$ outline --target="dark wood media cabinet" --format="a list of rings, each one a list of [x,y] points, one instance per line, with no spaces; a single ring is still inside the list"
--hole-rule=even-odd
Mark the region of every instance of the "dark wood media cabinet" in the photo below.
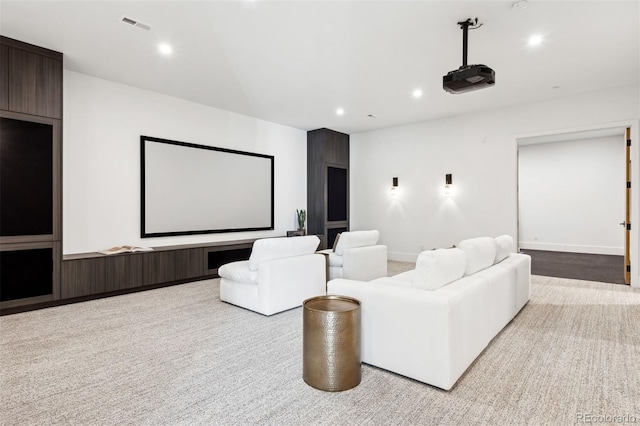
[[[127,253],[112,255],[105,255],[98,253],[82,253],[63,256],[62,260],[59,299],[50,301],[2,309],[2,315],[94,299],[217,277],[217,271],[220,266],[229,262],[248,259],[255,239],[156,247],[150,252]]]

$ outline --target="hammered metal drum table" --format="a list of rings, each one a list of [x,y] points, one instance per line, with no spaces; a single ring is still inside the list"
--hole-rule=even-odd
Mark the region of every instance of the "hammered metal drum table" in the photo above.
[[[312,297],[304,301],[303,307],[303,379],[309,385],[320,390],[331,391],[340,391],[350,389],[358,385],[361,379],[361,340],[360,336],[361,322],[360,301],[349,297],[334,295]]]

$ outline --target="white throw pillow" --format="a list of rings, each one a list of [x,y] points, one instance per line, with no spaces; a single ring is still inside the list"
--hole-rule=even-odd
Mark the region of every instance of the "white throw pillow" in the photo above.
[[[492,266],[496,257],[497,246],[496,239],[489,237],[478,237],[461,241],[457,246],[467,254],[467,263],[465,273],[465,275],[471,275],[478,271]]]
[[[375,230],[368,231],[359,231],[343,232],[340,234],[340,238],[335,248],[335,253],[341,256],[343,255],[345,249],[369,246],[372,246],[377,244],[379,237],[379,231]]]
[[[448,284],[460,278],[464,275],[466,266],[466,254],[461,250],[457,248],[441,249],[421,252],[418,257],[415,270],[412,286],[427,290],[435,290]]]
[[[495,238],[496,244],[496,254],[494,264],[498,263],[506,258],[515,251],[513,238],[509,235],[502,235]]]
[[[312,235],[310,236],[287,237],[273,238],[268,238],[256,240],[253,245],[252,251],[249,260],[249,268],[252,270],[257,270],[260,262],[267,260],[311,254],[314,254],[320,242],[318,236]]]

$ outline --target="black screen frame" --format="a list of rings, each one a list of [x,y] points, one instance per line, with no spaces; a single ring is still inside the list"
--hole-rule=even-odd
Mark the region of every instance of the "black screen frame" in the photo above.
[[[140,188],[141,200],[140,204],[141,208],[141,229],[141,238],[148,238],[172,236],[195,235],[254,231],[273,230],[275,223],[274,215],[275,209],[274,185],[275,179],[275,157],[271,155],[262,154],[244,151],[197,144],[141,135],[140,138],[140,149],[141,173]],[[145,225],[146,208],[145,204],[146,186],[145,165],[146,161],[145,150],[145,142],[168,144],[188,148],[209,150],[219,152],[263,158],[269,160],[271,171],[270,175],[271,183],[270,187],[271,191],[270,198],[270,226],[260,227],[215,228],[214,229],[183,231],[147,232]]]

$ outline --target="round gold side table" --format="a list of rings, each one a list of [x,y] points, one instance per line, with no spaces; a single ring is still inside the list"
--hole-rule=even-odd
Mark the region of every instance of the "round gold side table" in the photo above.
[[[353,388],[359,384],[361,379],[360,331],[361,325],[360,301],[349,297],[334,295],[312,297],[304,301],[303,306],[303,379],[309,385],[320,390],[331,391],[341,391]]]

